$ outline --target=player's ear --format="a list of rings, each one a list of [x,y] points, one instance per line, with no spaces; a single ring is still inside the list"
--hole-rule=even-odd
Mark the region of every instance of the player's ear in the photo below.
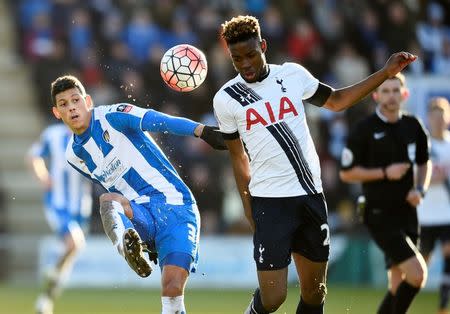
[[[260,45],[261,43],[261,47],[262,53],[265,53],[267,49],[267,43],[265,39],[262,39]]]
[[[403,88],[402,93],[402,98],[403,100],[407,100],[409,98],[410,94],[409,89],[405,88]]]
[[[57,119],[61,119],[61,117],[56,107],[54,105],[52,108],[52,111],[54,115]]]
[[[378,100],[378,94],[375,90],[372,94],[372,97],[375,102],[379,101]]]
[[[94,107],[93,101],[91,96],[88,93],[85,97],[86,105],[87,109],[90,110]]]

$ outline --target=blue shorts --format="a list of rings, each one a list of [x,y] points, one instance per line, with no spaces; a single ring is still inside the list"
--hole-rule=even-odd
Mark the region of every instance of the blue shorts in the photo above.
[[[133,210],[133,218],[131,221],[143,241],[158,251],[158,256],[160,267],[164,266],[165,258],[172,253],[183,253],[191,256],[192,262],[190,271],[194,272],[197,264],[198,258],[200,227],[200,216],[196,204],[180,205],[176,205],[164,204],[159,202],[138,204],[133,201],[129,201]],[[172,264],[170,261],[165,264]]]
[[[47,192],[44,196],[45,210],[45,215],[49,224],[51,229],[59,236],[63,239],[68,233],[75,228],[80,228],[83,230],[87,230],[90,222],[90,209],[89,211],[89,215],[83,215],[81,209],[78,213],[74,213],[67,208],[59,208],[52,205],[51,201],[51,192]]]
[[[46,217],[51,229],[59,236],[63,238],[68,234],[75,228],[79,228],[83,230],[86,230],[89,224],[89,218],[81,215],[73,215],[69,210],[65,209],[52,208],[46,207]]]

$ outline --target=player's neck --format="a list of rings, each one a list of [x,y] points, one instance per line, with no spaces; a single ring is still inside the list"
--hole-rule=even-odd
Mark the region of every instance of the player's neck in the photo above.
[[[379,117],[385,122],[390,123],[394,123],[398,121],[401,118],[402,114],[400,110],[386,110],[384,109],[380,106],[378,106],[376,110]]]
[[[83,138],[87,136],[91,133],[93,116],[92,109],[86,117],[86,119],[83,124],[79,127],[75,129],[71,129],[73,130],[71,131],[79,137]]]
[[[445,131],[439,130],[431,130],[431,133],[430,131],[432,138],[442,141],[443,139],[444,141],[445,135]]]

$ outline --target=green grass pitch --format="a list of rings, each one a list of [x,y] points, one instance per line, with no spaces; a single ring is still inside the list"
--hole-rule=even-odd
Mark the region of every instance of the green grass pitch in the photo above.
[[[55,314],[139,314],[160,313],[160,300],[159,291],[139,288],[113,288],[109,289],[68,289],[58,300],[55,307]],[[222,314],[243,313],[250,299],[251,291],[247,290],[217,289],[206,290],[192,289],[187,289],[185,300],[188,313],[193,314]],[[364,314],[375,313],[377,305],[385,291],[362,287],[329,286],[325,314]],[[35,298],[38,292],[37,288],[0,285],[0,313],[17,314],[29,314],[34,313],[33,308]],[[422,291],[417,297],[408,314],[424,314],[436,312],[437,292]],[[290,286],[288,298],[285,303],[276,313],[280,314],[285,313],[290,314],[295,312],[298,299],[298,288]]]

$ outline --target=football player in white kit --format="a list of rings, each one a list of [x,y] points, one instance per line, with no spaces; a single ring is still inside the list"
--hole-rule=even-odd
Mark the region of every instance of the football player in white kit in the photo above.
[[[433,250],[437,241],[440,240],[444,265],[439,297],[439,314],[449,314],[448,306],[450,287],[450,133],[448,129],[450,125],[450,107],[449,102],[446,98],[440,97],[435,97],[430,100],[428,107],[428,126],[431,137],[431,143],[430,154],[433,164],[433,169],[431,183],[427,192],[421,203],[418,207],[418,219],[421,226],[421,234],[420,249],[426,261],[429,262]]]
[[[100,196],[100,212],[105,232],[132,269],[141,277],[149,276],[152,269],[143,252],[148,250],[150,259],[159,263],[162,273],[162,314],[185,314],[184,291],[190,271],[195,271],[198,255],[200,217],[194,196],[154,140],[146,131],[170,133],[178,135],[200,137],[213,147],[219,149],[226,149],[221,134],[211,127],[183,118],[170,116],[150,109],[145,109],[124,103],[93,108],[93,102],[78,79],[72,76],[58,77],[52,84],[51,91],[53,106],[53,113],[67,125],[74,133],[67,146],[66,158],[73,167],[88,178],[101,184],[109,192]]]
[[[42,133],[39,140],[33,144],[27,156],[33,172],[36,176],[44,189],[44,195],[45,215],[51,228],[62,240],[64,244],[64,251],[53,266],[45,274],[45,286],[36,303],[36,313],[41,314],[53,314],[53,303],[61,291],[63,282],[70,273],[76,257],[85,244],[85,238],[84,233],[87,229],[91,214],[91,183],[87,180],[68,164],[65,159],[66,148],[72,133],[64,124],[59,123],[47,127]]]
[[[393,54],[382,69],[355,85],[336,90],[320,82],[300,65],[295,63],[267,64],[265,57],[267,42],[262,38],[258,20],[251,16],[236,16],[222,25],[222,37],[226,43],[234,66],[238,75],[223,85],[214,97],[214,111],[230,153],[237,185],[242,199],[245,212],[254,232],[254,259],[256,263],[259,285],[249,306],[245,313],[274,313],[284,301],[287,294],[287,268],[293,256],[301,284],[301,296],[296,313],[323,313],[326,290],[326,274],[330,240],[329,228],[327,222],[327,209],[322,189],[319,160],[305,119],[304,102],[334,111],[341,111],[356,103],[388,78],[393,76],[417,58],[413,54],[402,52]],[[248,150],[248,156],[243,146]]]

